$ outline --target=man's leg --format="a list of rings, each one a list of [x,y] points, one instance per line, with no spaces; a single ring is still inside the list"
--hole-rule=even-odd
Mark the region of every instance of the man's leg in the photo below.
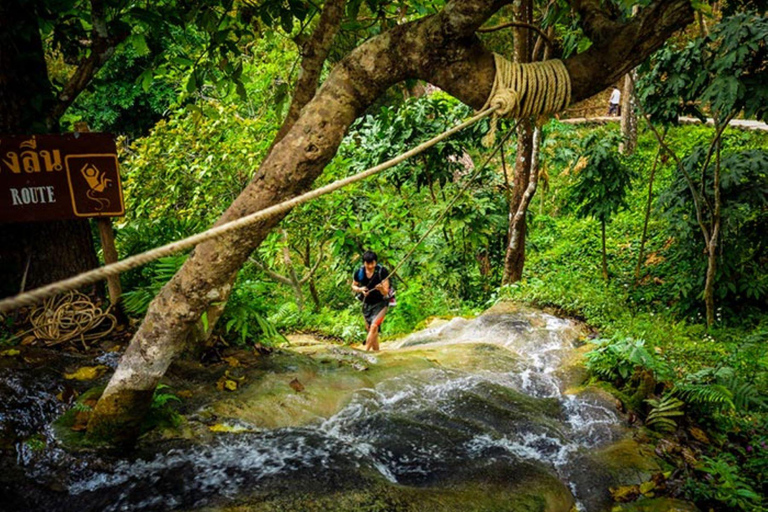
[[[378,335],[379,335],[380,326],[384,319],[388,309],[385,305],[379,312],[374,319],[368,330],[368,335],[366,341],[366,350],[379,351]]]
[[[362,348],[367,350],[368,340],[368,334],[367,335],[366,339],[363,343],[363,347]],[[366,319],[365,325],[366,323],[366,333],[370,333],[370,324],[369,324]]]

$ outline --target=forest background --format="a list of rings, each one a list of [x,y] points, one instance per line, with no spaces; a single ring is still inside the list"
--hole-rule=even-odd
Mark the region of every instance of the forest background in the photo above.
[[[436,316],[475,315],[500,300],[516,300],[585,320],[596,333],[587,367],[660,437],[670,440],[665,456],[676,493],[705,506],[758,511],[768,495],[768,410],[764,398],[768,392],[768,247],[768,133],[723,127],[732,116],[764,118],[768,84],[763,83],[768,27],[759,5],[699,5],[698,24],[672,40],[638,71],[639,130],[634,154],[620,154],[621,133],[617,124],[573,126],[552,118],[539,133],[538,189],[526,215],[527,237],[523,279],[502,286],[516,145],[509,142],[397,274],[397,306],[388,315],[382,331],[386,340],[412,331]],[[127,216],[115,223],[120,258],[205,230],[239,194],[266,155],[290,107],[292,86],[296,83],[304,31],[318,23],[312,3],[290,2],[290,8],[254,8],[252,24],[262,29],[236,33],[219,11],[200,9],[192,22],[153,34],[159,21],[145,18],[145,29],[131,32],[60,119],[63,132],[81,127],[118,134]],[[489,151],[479,144],[488,122],[475,126],[375,178],[294,209],[257,249],[241,272],[208,345],[211,352],[224,345],[281,346],[287,333],[308,332],[354,345],[366,337],[358,305],[348,288],[364,250],[375,250],[390,268],[413,246]],[[354,124],[317,186],[376,165],[453,126],[471,114],[470,108],[439,90],[415,82],[394,88]],[[357,9],[337,36],[323,72],[360,41],[396,23],[431,12],[432,5],[352,2],[346,10]],[[186,254],[165,258],[122,276],[124,311],[140,320],[154,296],[181,266]],[[703,204],[721,200],[721,225],[713,287],[715,317],[708,323],[704,294],[709,260],[699,224],[715,227],[714,208],[697,211],[694,189]],[[583,51],[591,44],[567,14],[543,20],[562,57]],[[44,41],[48,71],[54,83],[66,84],[74,69],[62,34],[52,30]],[[677,113],[714,115],[721,123],[714,127],[676,124]],[[511,45],[498,31],[482,36],[495,51],[511,52]],[[88,28],[73,13],[71,31]],[[629,16],[631,5],[615,5]]]

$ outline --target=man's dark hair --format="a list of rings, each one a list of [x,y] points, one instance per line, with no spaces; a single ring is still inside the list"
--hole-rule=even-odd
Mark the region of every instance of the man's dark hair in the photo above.
[[[366,251],[363,255],[363,258],[362,256],[364,262],[376,262],[377,260],[377,256],[375,252],[370,251]]]

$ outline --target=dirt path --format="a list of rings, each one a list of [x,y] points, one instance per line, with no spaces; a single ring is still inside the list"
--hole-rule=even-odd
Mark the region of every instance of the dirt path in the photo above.
[[[619,122],[621,118],[618,116],[599,116],[595,117],[581,117],[565,119],[560,120],[562,123],[571,124],[597,123],[602,124],[609,122]],[[733,119],[729,124],[734,127],[742,129],[753,130],[768,131],[768,124],[754,120]],[[698,124],[701,122],[699,119],[690,117],[682,117],[678,120],[683,124]],[[713,118],[707,118],[707,125],[714,125]]]

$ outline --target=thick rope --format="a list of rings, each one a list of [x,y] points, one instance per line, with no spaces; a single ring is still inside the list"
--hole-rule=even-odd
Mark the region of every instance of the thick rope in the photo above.
[[[561,60],[557,59],[530,63],[517,63],[509,61],[499,54],[493,54],[496,72],[491,92],[481,112],[487,108],[497,108],[490,122],[490,128],[487,134],[483,137],[482,142],[485,147],[491,147],[495,140],[498,118],[507,116],[517,118],[548,115],[560,111],[569,105],[571,96],[571,82],[567,69]]]
[[[306,202],[344,187],[399,164],[407,159],[424,151],[457,132],[493,114],[497,107],[492,106],[484,109],[473,117],[412,149],[388,161],[344,179],[338,180],[330,184],[213,228],[189,237],[80,274],[71,278],[56,282],[0,301],[0,313],[6,313],[24,306],[30,306],[50,297],[91,284],[98,282],[108,277],[120,274],[165,256],[194,247],[199,244],[287,211]]]

